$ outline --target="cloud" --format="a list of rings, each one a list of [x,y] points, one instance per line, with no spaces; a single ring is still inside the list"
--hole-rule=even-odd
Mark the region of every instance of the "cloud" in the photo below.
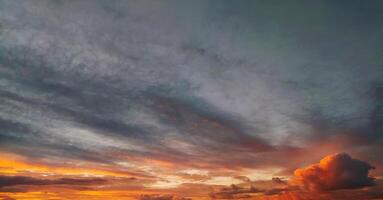
[[[62,1],[58,2],[36,1],[6,1],[0,7],[1,36],[0,49],[0,147],[2,151],[17,153],[39,162],[46,161],[55,165],[76,162],[82,163],[93,162],[119,171],[140,171],[150,167],[157,176],[179,172],[157,170],[163,166],[146,160],[157,160],[175,168],[196,167],[211,170],[274,167],[295,169],[298,164],[325,148],[312,148],[308,140],[320,138],[334,143],[332,136],[341,134],[346,130],[353,130],[366,140],[363,144],[376,149],[358,148],[361,144],[349,145],[351,149],[368,149],[358,155],[367,155],[381,161],[382,118],[382,100],[381,39],[380,13],[371,2],[359,6],[341,6],[330,3],[300,4],[296,5],[241,1],[203,1],[187,2],[165,1],[160,3],[147,1],[132,2],[120,1],[109,3],[98,1]],[[195,175],[181,176],[187,183],[211,177]],[[36,184],[53,184],[55,181],[23,179]],[[313,8],[322,8],[321,12],[311,12]],[[338,10],[346,11],[340,19]],[[279,145],[297,147],[289,150]],[[310,146],[310,153],[305,150],[303,146]],[[286,15],[292,8],[294,15]],[[328,20],[335,16],[338,20]],[[268,193],[278,193],[277,189]]]
[[[250,181],[239,184],[221,188],[215,191],[210,194],[211,198],[222,199],[243,199],[247,198],[256,199],[276,199],[274,198],[287,199],[291,198],[298,199],[306,199],[319,200],[326,199],[330,200],[349,199],[378,199],[382,197],[382,193],[380,190],[383,185],[381,180],[368,176],[368,171],[375,168],[366,162],[352,158],[345,153],[326,156],[318,163],[295,171],[295,178],[286,181],[280,178],[275,177],[268,181]],[[348,189],[347,193],[340,189]]]
[[[216,192],[214,192],[209,196],[214,199],[230,199],[243,198],[247,198],[251,197],[250,194],[261,193],[264,191],[251,186],[247,188],[245,188],[234,184],[229,187],[225,187]]]
[[[164,194],[163,195],[157,194],[145,194],[141,195],[138,199],[139,200],[192,200],[192,198],[182,197],[175,197],[174,195]]]
[[[300,181],[307,189],[317,191],[326,191],[344,189],[355,189],[374,185],[374,178],[369,176],[369,171],[375,167],[366,162],[351,158],[347,153],[340,153],[342,154],[329,155],[322,159],[319,163],[311,165],[305,168],[297,169],[294,173],[298,181]]]
[[[277,183],[273,180],[272,179],[270,188],[259,188],[255,186],[256,182],[248,182],[244,185],[234,185],[234,184],[229,187],[224,187],[219,190],[214,192],[210,194],[210,197],[214,199],[235,199],[252,198],[254,194],[262,194],[262,196],[278,195],[284,192],[295,190],[297,188],[289,187],[279,187],[274,184],[279,184],[281,183]]]
[[[1,126],[0,135],[0,142],[2,146],[10,142],[14,143],[18,143],[19,141],[24,139],[27,138],[32,135],[33,137],[35,130],[30,126],[26,125],[26,124],[11,120],[7,119],[5,119],[0,116],[0,128]],[[24,134],[23,138],[19,135]]]
[[[17,199],[7,196],[0,196],[0,199],[3,200],[15,200]]]
[[[234,178],[240,180],[244,182],[251,182],[250,178],[249,178],[245,176],[236,176],[232,178]]]
[[[0,176],[0,188],[4,187],[20,185],[86,185],[103,184],[107,182],[105,179],[97,178],[70,178],[48,179],[43,179],[25,176]]]
[[[160,195],[156,194],[152,195],[146,194],[144,195],[142,195],[137,199],[142,200],[173,200],[173,195]]]
[[[284,184],[282,185],[287,184],[287,182],[278,177],[273,177],[272,180],[274,183],[279,184]]]

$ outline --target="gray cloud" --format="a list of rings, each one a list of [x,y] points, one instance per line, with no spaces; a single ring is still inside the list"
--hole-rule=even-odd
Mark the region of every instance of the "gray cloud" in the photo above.
[[[370,145],[378,146],[381,139],[382,122],[381,87],[382,77],[380,47],[382,30],[380,26],[380,2],[341,4],[329,1],[311,2],[296,1],[292,3],[240,1],[201,1],[189,2],[165,1],[157,3],[149,1],[137,2],[115,1],[111,3],[100,1],[72,1],[68,2],[32,1],[2,1],[1,11],[0,66],[1,103],[0,118],[2,148],[8,149],[32,156],[62,156],[101,162],[112,163],[119,158],[95,158],[94,154],[109,150],[121,152],[134,156],[150,157],[196,165],[187,161],[192,159],[211,165],[256,167],[266,163],[270,165],[281,165],[281,161],[256,157],[261,153],[277,153],[287,145],[302,149],[308,140],[328,139],[334,134],[339,135],[351,132],[353,137],[360,138],[353,147]]]
[[[82,179],[72,178],[63,178],[51,180],[52,179],[42,179],[24,176],[0,176],[0,188],[5,187],[21,185],[35,186],[42,185],[96,185],[103,184],[107,183],[105,179],[97,178],[86,178]]]

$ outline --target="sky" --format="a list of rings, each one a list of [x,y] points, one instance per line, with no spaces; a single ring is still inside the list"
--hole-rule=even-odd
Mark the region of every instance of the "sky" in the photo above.
[[[101,199],[124,200],[192,200],[227,199],[288,200],[383,200],[383,2],[378,0],[321,0],[317,1],[279,0],[110,0],[0,0],[0,200],[96,200]]]

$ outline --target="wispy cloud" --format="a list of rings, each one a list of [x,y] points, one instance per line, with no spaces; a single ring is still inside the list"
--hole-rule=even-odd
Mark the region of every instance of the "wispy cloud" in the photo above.
[[[46,188],[57,181],[87,178],[101,178],[109,181],[103,187],[115,195],[128,187],[132,192],[121,198],[137,198],[141,195],[157,194],[161,198],[169,193],[172,198],[193,197],[187,192],[192,189],[199,198],[205,197],[214,190],[218,196],[235,197],[247,191],[258,195],[269,196],[282,194],[295,169],[315,162],[324,156],[338,152],[347,152],[374,165],[377,176],[382,174],[382,133],[383,129],[381,35],[382,2],[377,1],[340,3],[323,1],[319,2],[204,1],[182,2],[170,0],[158,1],[60,1],[18,1],[2,0],[0,4],[0,153],[0,176],[14,176],[23,181],[39,183]],[[361,175],[350,179],[334,179],[335,185],[316,181],[318,174],[302,169],[307,184],[326,190],[370,185],[369,178]],[[366,162],[361,168],[340,168],[356,175],[370,169]],[[268,188],[251,187],[250,183],[267,180]],[[349,157],[343,155],[333,161],[337,166]],[[314,168],[327,176],[332,170],[323,171],[319,163]],[[356,161],[350,157],[347,162],[353,167]],[[268,180],[277,176],[284,176],[279,179]],[[51,191],[54,197],[58,191]]]

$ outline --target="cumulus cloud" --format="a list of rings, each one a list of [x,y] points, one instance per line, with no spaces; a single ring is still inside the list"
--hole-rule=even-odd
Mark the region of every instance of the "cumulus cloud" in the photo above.
[[[376,199],[381,198],[381,192],[378,192],[382,186],[381,180],[369,176],[369,171],[375,168],[372,165],[364,161],[356,159],[345,153],[341,153],[324,157],[319,163],[313,164],[305,168],[295,170],[295,178],[288,180],[284,180],[278,177],[274,177],[268,181],[245,181],[241,184],[224,187],[211,193],[211,198],[216,199],[266,199],[270,198],[287,199],[304,199],[321,200],[356,199],[360,200],[369,199]],[[347,194],[340,189],[348,189]],[[244,177],[237,176],[239,179]]]
[[[374,178],[369,176],[369,171],[375,168],[368,163],[357,159],[351,158],[347,153],[340,153],[342,154],[329,155],[322,159],[319,163],[311,165],[305,168],[298,169],[294,172],[296,177],[307,189],[315,191],[326,191],[344,189],[353,189],[365,187],[374,185]]]

